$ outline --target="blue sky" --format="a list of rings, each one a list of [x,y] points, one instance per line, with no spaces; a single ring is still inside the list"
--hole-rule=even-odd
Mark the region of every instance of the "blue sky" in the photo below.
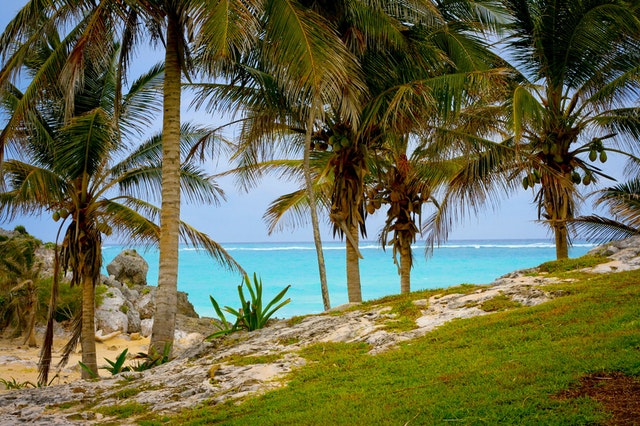
[[[248,193],[239,192],[235,188],[232,179],[226,178],[219,181],[227,196],[227,201],[219,206],[183,206],[182,219],[207,233],[218,242],[306,241],[312,240],[312,232],[310,227],[284,230],[269,236],[262,216],[270,202],[282,194],[294,189],[292,185],[272,178],[266,180],[257,188]],[[537,213],[533,200],[533,192],[521,190],[509,199],[503,200],[497,210],[487,209],[481,212],[477,217],[469,218],[455,228],[449,239],[516,239],[549,238],[549,233],[545,227],[536,223]],[[41,217],[20,218],[12,223],[0,223],[0,228],[11,229],[18,224],[24,225],[30,233],[45,241],[53,241],[58,227],[48,214]],[[21,0],[4,5],[4,12],[0,17],[0,29],[4,29],[8,22],[25,1]],[[205,124],[217,123],[216,119],[204,113],[184,109],[183,121],[191,120]],[[367,225],[369,239],[375,239],[384,220],[383,212],[371,217]],[[149,66],[162,56],[157,53],[144,52],[139,62]],[[622,169],[622,160],[613,158],[604,167],[615,175]],[[331,235],[328,226],[323,226],[323,238],[330,241]],[[224,171],[226,165],[220,162],[215,170],[207,170],[212,173]],[[580,211],[585,214],[590,213],[590,203],[586,203]],[[183,103],[186,107],[189,102],[186,98]]]

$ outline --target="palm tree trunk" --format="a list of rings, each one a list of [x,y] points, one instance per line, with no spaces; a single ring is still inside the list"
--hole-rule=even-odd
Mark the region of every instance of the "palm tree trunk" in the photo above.
[[[549,225],[554,234],[556,251],[556,258],[559,260],[568,258],[569,240],[569,236],[567,226],[567,220],[571,219],[573,215],[573,197],[574,185],[571,181],[571,171],[564,171],[557,166],[555,167],[562,175],[561,177],[544,174],[541,179],[543,205]]]
[[[149,352],[163,353],[164,347],[173,345],[177,307],[177,288],[179,241],[180,199],[180,119],[181,69],[179,58],[180,29],[177,17],[173,13],[168,13],[165,59],[164,105],[162,137],[163,141],[161,227],[159,247],[159,272],[155,314]]]
[[[556,259],[568,259],[569,239],[567,224],[567,220],[571,218],[571,213],[570,200],[571,196],[568,189],[561,189],[558,194],[550,188],[546,193],[549,199],[545,204],[545,208],[551,221],[551,226],[554,232],[556,251]],[[565,176],[567,180],[571,178]]]
[[[562,221],[555,224],[554,229],[555,239],[556,253],[556,257],[558,260],[562,259],[566,259],[569,257],[568,253],[569,245],[568,232],[566,222]],[[567,220],[566,216],[564,219]]]
[[[315,102],[309,113],[305,138],[305,146],[303,163],[305,183],[306,187],[310,210],[314,241],[316,250],[323,303],[324,311],[331,309],[326,273],[326,269],[319,226],[315,194],[313,188],[313,182],[311,174],[310,160],[311,144],[311,138],[315,117]]]
[[[400,245],[399,249],[400,253],[400,272],[401,294],[405,294],[410,293],[411,289],[410,280],[410,276],[412,265],[411,239],[407,237],[400,236]]]
[[[28,344],[29,347],[37,347],[37,344],[35,332],[36,314],[37,298],[37,294],[34,289],[31,300],[28,316],[27,334],[25,338],[24,344]]]
[[[85,273],[82,282],[82,313],[81,336],[80,340],[82,353],[82,361],[97,377],[98,373],[95,338],[95,284],[90,274]],[[90,379],[94,377],[91,374],[83,369],[81,374],[83,379]]]
[[[358,303],[362,302],[361,287],[359,264],[359,250],[358,245],[359,237],[357,224],[354,224],[349,230],[353,238],[346,238],[346,261],[347,283],[349,303]]]

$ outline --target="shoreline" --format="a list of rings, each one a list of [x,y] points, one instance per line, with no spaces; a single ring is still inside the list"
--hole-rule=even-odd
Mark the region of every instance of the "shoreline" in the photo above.
[[[555,258],[555,246],[544,240],[511,239],[505,240],[474,240],[468,243],[464,240],[450,241],[448,245],[435,249],[434,255],[425,260],[423,246],[414,249],[414,267],[412,271],[412,290],[418,290],[450,287],[461,283],[488,284],[497,277],[516,270],[533,267]],[[255,271],[264,282],[265,297],[272,297],[287,285],[292,284],[287,296],[293,301],[276,314],[284,318],[322,312],[323,308],[317,264],[313,243],[287,243],[235,243],[225,247],[251,276]],[[221,306],[238,307],[237,287],[243,279],[239,274],[233,274],[220,267],[201,251],[185,247],[180,252],[180,268],[178,276],[178,289],[187,293],[198,315],[217,317],[208,297],[213,296]],[[377,243],[362,242],[361,247],[364,257],[360,263],[363,298],[369,300],[400,293],[399,279],[391,248],[383,252]],[[332,307],[348,303],[345,270],[345,243],[333,241],[325,245],[325,263]],[[152,249],[139,252],[149,265],[147,282],[154,285],[157,281],[158,267],[158,251]],[[577,242],[570,256],[577,257],[594,247],[594,244],[582,245]],[[109,262],[124,246],[112,246],[103,252],[105,263]]]

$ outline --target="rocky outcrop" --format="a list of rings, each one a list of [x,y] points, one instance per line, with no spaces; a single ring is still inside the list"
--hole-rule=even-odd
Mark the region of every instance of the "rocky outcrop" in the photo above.
[[[589,271],[599,273],[619,272],[629,270],[640,269],[640,236],[636,236],[624,240],[614,241],[601,246],[596,247],[590,250],[587,254],[602,256],[610,258],[611,260],[596,266]]]
[[[110,277],[102,276],[101,282],[102,287],[97,290],[96,323],[96,329],[103,334],[107,334],[117,331],[124,333],[140,333],[145,337],[151,335],[152,320],[155,310],[155,301],[156,287],[146,285],[146,277],[148,270],[148,263],[134,250],[124,250],[106,267]],[[194,318],[199,317],[189,300],[187,294],[183,292],[178,292],[178,315]],[[182,330],[180,336],[176,335],[176,341],[184,337],[186,331]],[[211,326],[211,320],[207,321]]]
[[[198,318],[199,316],[195,310],[194,306],[192,304],[188,299],[188,293],[183,292],[179,291],[177,295],[177,312],[185,316],[193,318]]]
[[[146,261],[135,249],[126,249],[116,256],[106,267],[108,274],[118,281],[130,287],[137,286],[147,286],[147,280],[148,264]]]
[[[115,331],[119,331],[123,333],[139,333],[141,330],[141,316],[134,303],[138,298],[138,292],[135,290],[130,290],[124,285],[110,277],[103,277],[102,284],[98,293],[95,316],[97,330],[101,330],[104,335]]]
[[[0,236],[8,238],[13,238],[18,235],[20,235],[20,233],[14,230],[8,230],[0,228]]]

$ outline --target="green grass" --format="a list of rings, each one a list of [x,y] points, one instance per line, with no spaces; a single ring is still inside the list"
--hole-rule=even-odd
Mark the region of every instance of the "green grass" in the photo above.
[[[280,339],[279,338],[278,343],[284,346],[287,346],[296,344],[300,342],[300,339],[296,337],[290,337],[286,338]]]
[[[586,255],[578,258],[573,258],[551,261],[543,263],[539,267],[539,272],[557,273],[573,271],[579,269],[593,267],[603,263],[609,262],[612,259],[602,256],[590,255]]]
[[[107,416],[123,419],[138,415],[146,414],[149,410],[147,406],[134,402],[124,404],[94,408],[94,411],[98,412]]]
[[[412,301],[424,299],[428,299],[433,296],[440,297],[451,294],[470,294],[476,291],[480,288],[478,285],[470,284],[463,284],[459,285],[441,289],[431,289],[418,291],[407,294],[385,296],[381,298],[363,302],[363,303],[349,308],[350,311],[359,310],[366,310],[370,308],[385,306],[391,306],[392,308],[408,301]]]
[[[233,365],[238,366],[245,366],[249,365],[262,364],[272,363],[282,358],[282,354],[273,354],[257,356],[250,356],[237,355],[224,358],[219,362],[226,362]]]
[[[504,294],[501,294],[483,302],[479,306],[480,309],[486,312],[496,312],[511,309],[517,308],[522,306],[522,304],[518,302],[513,300]]]
[[[182,412],[179,416],[144,424],[202,425],[207,424],[243,425],[249,423],[264,425],[443,424],[452,422],[466,424],[562,424],[583,425],[604,423],[609,416],[599,404],[588,398],[570,399],[554,398],[556,394],[577,383],[580,377],[593,372],[618,371],[635,376],[640,375],[640,325],[638,305],[640,298],[640,271],[598,276],[555,285],[549,289],[564,296],[536,307],[517,309],[465,320],[455,320],[421,338],[406,343],[397,349],[373,356],[367,354],[367,344],[348,344],[322,343],[304,349],[301,353],[310,363],[292,374],[287,387],[235,404],[206,405]]]
[[[413,303],[417,299],[410,297],[406,297],[409,295],[403,295],[396,298],[399,299],[392,304],[390,314],[394,315],[394,318],[386,320],[384,328],[390,331],[400,332],[407,331],[417,328],[416,319],[420,317],[422,313],[422,308]]]
[[[300,323],[304,320],[305,316],[293,316],[287,320],[287,325],[290,327],[292,327]]]

